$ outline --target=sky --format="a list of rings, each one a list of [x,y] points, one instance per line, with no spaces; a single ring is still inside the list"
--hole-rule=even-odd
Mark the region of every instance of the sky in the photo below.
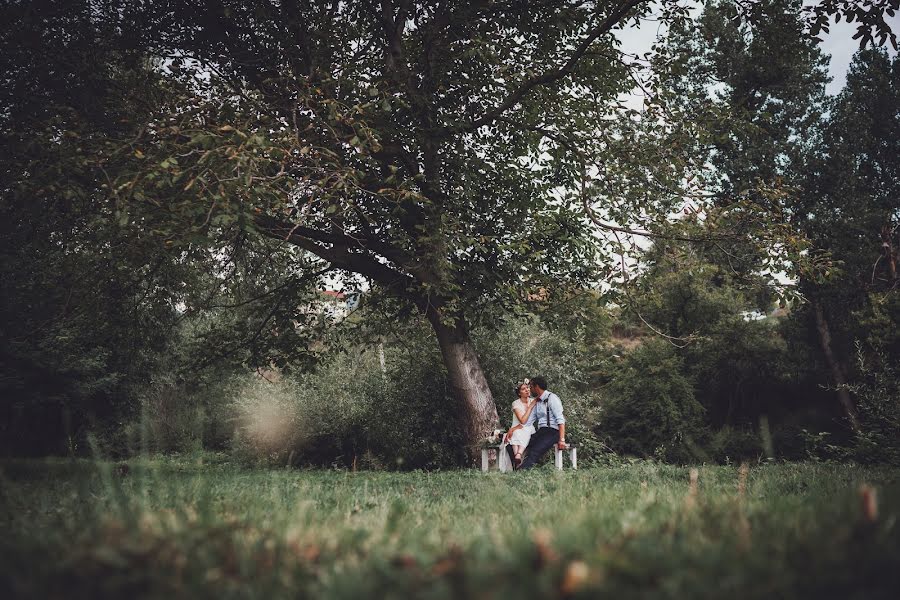
[[[842,89],[846,80],[846,75],[853,55],[859,47],[858,41],[851,38],[856,32],[856,24],[843,21],[835,25],[832,21],[829,33],[823,38],[823,42],[820,46],[824,53],[831,56],[829,70],[833,80],[826,88],[827,93],[836,94]],[[894,32],[900,35],[900,12],[893,17],[887,19]],[[890,55],[894,57],[896,53],[888,43],[887,48]]]

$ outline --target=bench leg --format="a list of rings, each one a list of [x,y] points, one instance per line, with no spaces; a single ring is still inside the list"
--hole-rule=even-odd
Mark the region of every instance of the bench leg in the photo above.
[[[563,451],[556,447],[555,452],[555,463],[557,470],[563,470]]]
[[[481,452],[481,470],[486,473],[489,469],[489,452],[487,448],[483,448]]]
[[[577,470],[577,447],[572,447],[570,453],[570,459],[571,467],[573,470]]]

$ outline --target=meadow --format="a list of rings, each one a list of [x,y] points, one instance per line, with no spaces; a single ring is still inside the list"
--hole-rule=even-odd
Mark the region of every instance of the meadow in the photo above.
[[[558,473],[549,468],[506,475],[466,470],[403,473],[251,468],[231,463],[223,455],[201,455],[113,462],[57,459],[0,462],[0,596],[7,598],[165,597],[170,598],[452,598],[568,598],[605,596],[621,598],[889,598],[900,589],[900,471],[843,464],[751,464],[745,472],[736,466],[698,466],[693,484],[690,468],[641,461]]]

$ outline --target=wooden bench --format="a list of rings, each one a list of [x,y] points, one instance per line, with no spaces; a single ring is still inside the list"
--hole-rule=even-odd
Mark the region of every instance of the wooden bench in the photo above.
[[[481,470],[488,473],[492,462],[496,465],[499,465],[499,454],[501,445],[497,444],[482,446],[481,455]],[[577,445],[573,444],[568,444],[567,448],[563,450],[554,447],[555,455],[555,465],[558,470],[563,470],[563,455],[568,452],[570,466],[573,470],[577,470]],[[491,461],[491,452],[494,456],[494,460]]]

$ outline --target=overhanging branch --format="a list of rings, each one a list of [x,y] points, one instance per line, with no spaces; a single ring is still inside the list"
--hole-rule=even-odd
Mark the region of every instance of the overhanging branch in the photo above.
[[[338,268],[362,275],[384,286],[404,293],[417,282],[414,278],[380,261],[374,256],[356,251],[350,251],[353,247],[365,249],[357,240],[343,234],[324,232],[277,219],[268,215],[254,215],[254,222],[259,232],[273,239],[278,239],[308,251]]]
[[[562,66],[530,78],[514,91],[502,102],[479,118],[472,121],[447,128],[442,132],[445,136],[455,133],[464,133],[474,131],[483,126],[491,123],[521,100],[533,89],[562,79],[573,72],[577,64],[594,42],[601,36],[612,30],[634,8],[642,4],[649,3],[650,0],[625,0],[585,36]]]
[[[599,227],[608,231],[621,233],[654,239],[661,239],[673,241],[681,241],[693,243],[706,243],[733,240],[739,237],[734,235],[726,236],[716,236],[696,237],[682,236],[666,234],[644,230],[637,230],[619,226],[604,222],[597,216],[590,204],[590,201],[587,195],[583,195],[582,200],[585,212],[592,222]]]

